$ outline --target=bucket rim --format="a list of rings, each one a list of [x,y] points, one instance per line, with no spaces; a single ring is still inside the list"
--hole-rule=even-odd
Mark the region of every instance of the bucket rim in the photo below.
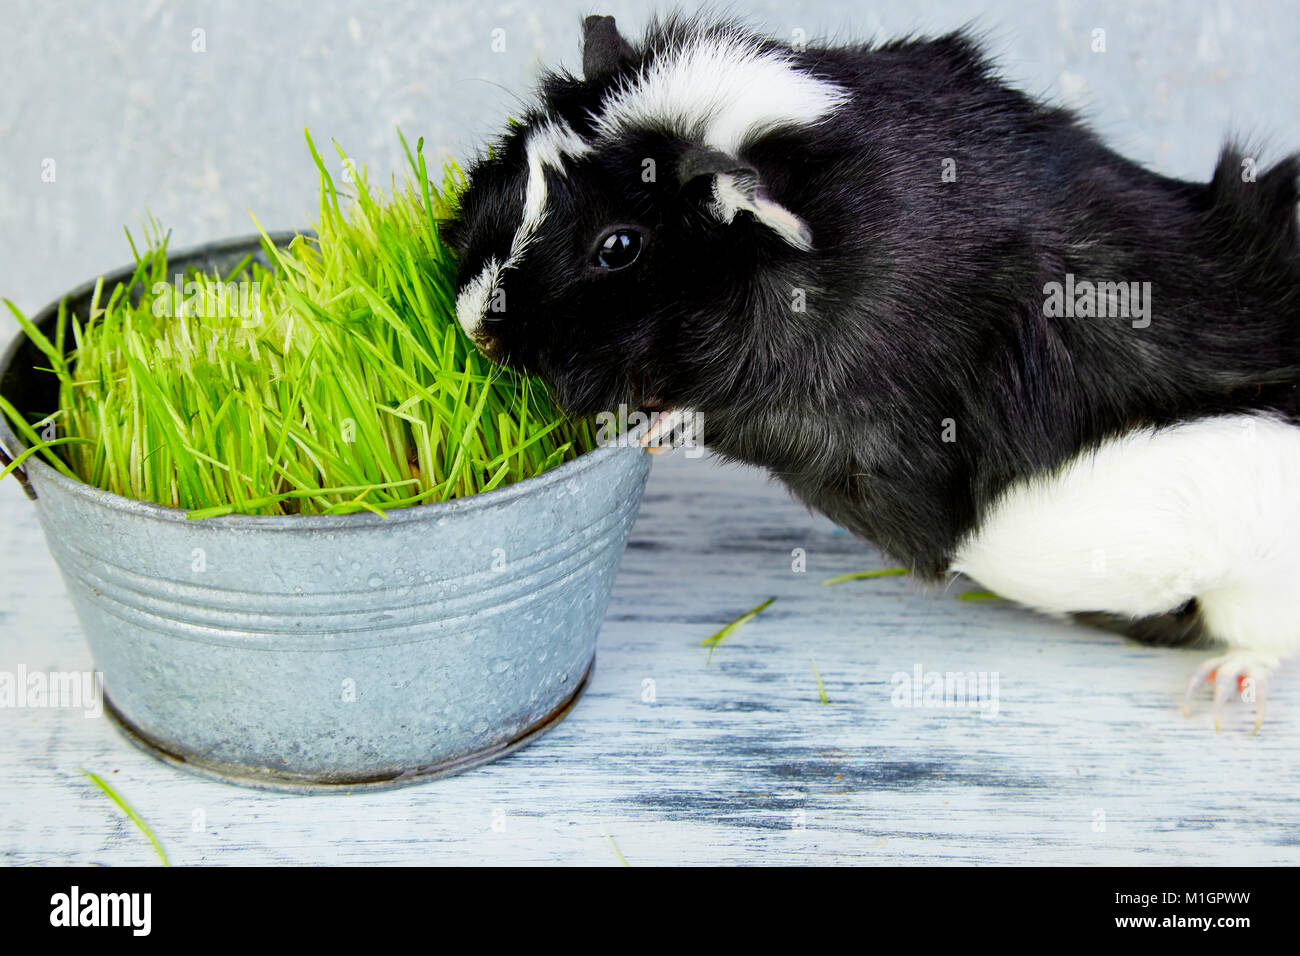
[[[190,520],[185,509],[133,499],[69,478],[33,454],[21,466],[33,487],[55,486],[62,492],[111,510],[160,521],[185,522],[199,526],[251,530],[304,530],[391,527],[394,522],[421,521],[496,507],[549,488],[606,463],[621,452],[648,456],[648,451],[637,444],[627,444],[629,437],[622,433],[612,442],[595,448],[542,474],[495,489],[445,501],[389,508],[382,515],[366,510],[340,515],[261,515],[233,514]],[[169,262],[243,251],[254,251],[261,247],[263,237],[260,233],[199,244],[169,254]],[[89,294],[100,278],[88,280],[44,306],[31,320],[38,328],[56,316],[61,302]],[[0,356],[0,382],[4,379],[28,336],[19,328]],[[0,413],[0,443],[15,457],[29,448],[12,429],[6,416]],[[101,275],[105,288],[123,281],[135,274],[134,264]],[[266,234],[275,246],[285,244],[298,236],[312,237],[311,231],[289,230]]]

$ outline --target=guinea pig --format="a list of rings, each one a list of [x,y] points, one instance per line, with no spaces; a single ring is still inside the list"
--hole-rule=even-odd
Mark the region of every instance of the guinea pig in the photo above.
[[[1293,156],[1267,170],[1229,144],[1207,184],[1168,178],[1113,153],[1071,113],[1007,87],[968,34],[867,45],[789,45],[734,23],[679,17],[653,22],[637,44],[624,39],[609,16],[585,19],[582,75],[544,74],[537,99],[472,166],[449,236],[459,258],[458,323],[489,358],[542,376],[572,414],[629,407],[697,413],[713,453],[767,468],[805,502],[931,581],[963,572],[1003,597],[1053,615],[1087,620],[1151,643],[1212,642],[1224,645],[1188,682],[1185,711],[1198,685],[1213,683],[1216,729],[1228,696],[1252,690],[1258,730],[1266,675],[1300,646],[1300,254],[1295,207],[1300,160]]]

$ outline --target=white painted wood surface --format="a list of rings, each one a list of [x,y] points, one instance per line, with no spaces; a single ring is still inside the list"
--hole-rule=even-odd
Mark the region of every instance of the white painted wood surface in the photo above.
[[[265,793],[209,782],[169,768],[130,747],[107,722],[65,710],[0,709],[0,863],[150,864],[158,860],[139,831],[78,770],[105,775],[154,828],[175,864],[618,864],[615,845],[630,864],[821,863],[1300,864],[1300,699],[1293,662],[1274,679],[1265,730],[1252,738],[1248,707],[1233,703],[1223,733],[1214,734],[1206,696],[1186,721],[1180,714],[1182,685],[1204,652],[1145,649],[1114,636],[1040,618],[1004,603],[957,600],[969,581],[932,594],[899,577],[822,587],[824,577],[884,565],[880,554],[803,509],[757,472],[684,458],[680,451],[657,460],[602,634],[595,683],[561,727],[520,753],[462,776],[379,794],[307,797]],[[84,670],[93,666],[29,503],[13,481],[0,485],[0,669]],[[970,710],[895,707],[891,675],[926,670],[998,673],[998,715],[986,718]],[[698,642],[771,595],[779,600],[708,658]],[[806,549],[807,572],[791,571],[795,548]],[[813,660],[823,677],[830,704],[819,702]]]

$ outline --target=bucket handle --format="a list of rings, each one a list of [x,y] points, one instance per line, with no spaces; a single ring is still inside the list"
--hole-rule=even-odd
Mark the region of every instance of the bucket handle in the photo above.
[[[30,482],[25,470],[21,467],[17,467],[12,471],[13,476],[18,480],[27,496],[31,500],[35,501],[38,497]],[[13,460],[7,453],[3,446],[4,445],[0,445],[0,467],[6,468],[11,464]]]

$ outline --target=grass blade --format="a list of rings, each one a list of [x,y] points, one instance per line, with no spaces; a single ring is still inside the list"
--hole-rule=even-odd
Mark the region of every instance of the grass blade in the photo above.
[[[152,830],[129,803],[110,785],[100,775],[84,770],[80,771],[105,793],[135,824],[150,841],[161,860],[164,866],[171,866],[160,842]]]
[[[700,642],[700,646],[706,646],[710,649],[706,664],[710,662],[714,651],[732,634],[767,608],[776,600],[775,595],[734,620],[710,637]]]
[[[892,568],[850,573],[826,579],[822,582],[823,586],[830,586],[852,580],[859,580],[908,575],[908,568]]]

